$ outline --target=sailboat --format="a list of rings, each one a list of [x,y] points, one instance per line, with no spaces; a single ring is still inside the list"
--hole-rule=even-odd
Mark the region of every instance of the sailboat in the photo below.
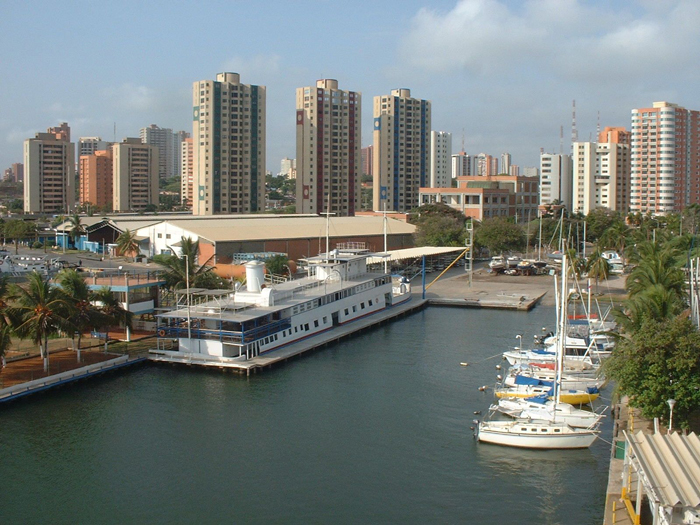
[[[589,428],[583,428],[575,427],[562,420],[557,419],[557,412],[561,399],[561,390],[560,385],[563,360],[564,337],[560,337],[558,344],[558,355],[556,371],[556,379],[554,383],[553,416],[547,420],[541,420],[518,418],[511,420],[490,420],[478,422],[475,435],[477,441],[513,447],[543,449],[568,449],[587,448],[596,440],[599,434],[596,424]],[[567,270],[565,255],[562,259],[562,296],[559,302],[560,312],[558,319],[560,334],[566,334],[566,314],[567,296],[566,278]]]

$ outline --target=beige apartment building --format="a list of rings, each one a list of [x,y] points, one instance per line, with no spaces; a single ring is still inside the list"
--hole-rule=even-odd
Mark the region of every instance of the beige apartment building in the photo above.
[[[266,86],[242,84],[238,73],[225,72],[217,74],[216,80],[204,80],[193,83],[193,177],[194,181],[193,198],[193,215],[201,215],[252,213],[265,210],[266,136]]]
[[[98,150],[91,154],[80,156],[79,196],[79,200],[81,204],[89,203],[98,207],[111,207],[113,204],[113,165],[112,148],[102,151]]]
[[[373,130],[374,159],[373,206],[375,211],[387,210],[401,212],[407,212],[419,205],[420,188],[430,186],[430,155],[431,103],[426,100],[411,98],[410,89],[394,89],[387,95],[374,97],[374,121]]]
[[[327,211],[338,216],[354,216],[358,207],[359,181],[361,173],[361,93],[339,89],[337,79],[321,79],[315,85],[296,89],[296,157],[297,161],[296,204],[297,213],[323,213]]]
[[[24,171],[25,175],[24,192],[24,211],[28,213],[51,213],[70,212],[75,203],[75,144],[70,141],[70,129],[66,123],[62,123],[59,127],[49,128],[46,133],[37,133],[35,137],[24,142]]]
[[[181,170],[180,174],[181,178],[181,201],[183,205],[191,208],[193,204],[194,172],[194,156],[193,139],[190,137],[182,139],[181,145],[181,158],[180,162]]]
[[[143,144],[140,138],[125,138],[123,142],[114,144],[112,149],[113,163],[113,210],[116,212],[143,211],[150,205],[158,206],[159,200],[158,171],[158,150],[156,146]]]
[[[692,204],[700,204],[700,111],[684,109],[676,104],[665,102],[654,102],[651,108],[632,109],[631,142],[631,189],[630,208],[632,212],[649,213],[653,215],[681,211]]]
[[[624,129],[612,128],[607,128],[600,134],[598,142],[573,142],[572,149],[573,183],[572,188],[572,211],[586,215],[597,208],[604,208],[615,211],[627,212],[629,208],[630,188],[630,153],[629,136]],[[599,139],[610,140],[604,143]],[[612,142],[622,140],[627,142]]]

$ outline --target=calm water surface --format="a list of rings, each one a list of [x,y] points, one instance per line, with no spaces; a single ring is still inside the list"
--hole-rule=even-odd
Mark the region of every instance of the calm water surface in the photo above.
[[[610,447],[600,440],[590,449],[579,451],[525,451],[475,443],[470,428],[476,410],[486,410],[494,396],[477,390],[480,385],[493,384],[500,359],[490,357],[516,344],[515,333],[529,342],[542,326],[554,327],[554,310],[542,306],[529,313],[432,308],[249,378],[226,373],[165,366],[146,366],[73,386],[0,408],[0,523],[422,523],[599,524],[602,520]],[[607,417],[604,438],[609,439],[611,423]]]

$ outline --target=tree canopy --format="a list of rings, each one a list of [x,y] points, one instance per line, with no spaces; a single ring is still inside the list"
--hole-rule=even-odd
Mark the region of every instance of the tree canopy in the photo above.
[[[504,218],[498,217],[484,220],[475,231],[475,244],[479,247],[483,247],[488,248],[491,254],[497,254],[509,251],[520,251],[524,249],[526,245],[526,235],[522,227]]]
[[[416,246],[464,246],[466,217],[458,211],[442,203],[423,205],[411,211],[409,215],[409,222],[416,225],[415,240]]]

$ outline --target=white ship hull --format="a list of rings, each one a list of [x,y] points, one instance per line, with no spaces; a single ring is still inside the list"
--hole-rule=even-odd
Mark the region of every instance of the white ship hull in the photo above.
[[[568,425],[544,422],[517,421],[495,421],[479,422],[476,439],[481,442],[513,447],[537,449],[570,449],[587,448],[597,439],[599,432],[595,430],[575,429]]]

